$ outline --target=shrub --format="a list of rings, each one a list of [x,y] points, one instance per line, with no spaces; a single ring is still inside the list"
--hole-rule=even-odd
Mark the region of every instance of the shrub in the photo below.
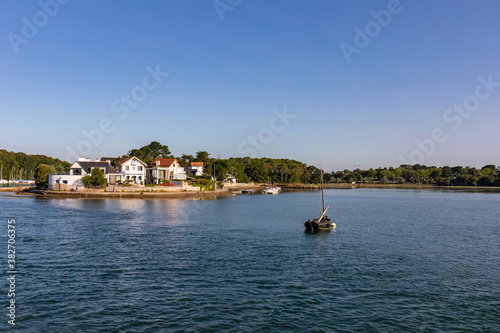
[[[91,175],[87,175],[83,177],[82,178],[81,180],[85,187],[95,186],[99,187],[106,186],[107,181],[103,171],[97,167],[93,168],[95,169],[92,169]]]
[[[55,174],[56,170],[54,166],[45,164],[40,164],[37,168],[35,172],[35,182],[38,188],[46,188],[48,185],[48,176],[51,174]]]

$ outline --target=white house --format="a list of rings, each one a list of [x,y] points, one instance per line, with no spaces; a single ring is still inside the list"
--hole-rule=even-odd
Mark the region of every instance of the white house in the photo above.
[[[180,166],[179,162],[174,158],[158,158],[154,160],[152,167],[147,169],[147,182],[150,183],[157,184],[161,183],[166,180],[171,180],[180,179],[178,180],[186,179],[186,174],[184,168]]]
[[[227,174],[225,179],[227,182],[236,183],[237,183],[237,181],[236,177],[231,174]]]
[[[65,175],[49,175],[48,188],[51,189],[75,189],[79,187],[83,188],[84,186],[81,180],[83,176],[91,174],[93,168],[97,167],[103,171],[108,183],[114,184],[117,173],[108,161],[90,161],[90,159],[84,158],[80,158],[72,165],[71,165],[69,173]]]
[[[203,170],[204,166],[203,162],[191,162],[191,166],[189,166],[189,174],[191,175],[198,176],[202,176],[203,174]]]
[[[97,167],[103,171],[108,183],[114,183],[117,175],[116,171],[111,165],[108,161],[100,161],[98,160],[94,161],[90,161],[90,159],[83,158],[79,158],[70,168],[69,175],[78,176],[82,177],[86,175],[90,175],[93,168]]]
[[[60,175],[54,174],[49,176],[48,183],[48,188],[51,190],[75,190],[78,188],[85,188],[81,180],[82,176],[74,175]]]
[[[117,165],[118,170],[117,171],[120,176],[122,181],[124,182],[128,181],[136,184],[140,184],[146,182],[146,171],[147,165],[142,161],[138,158],[133,156],[121,160]]]

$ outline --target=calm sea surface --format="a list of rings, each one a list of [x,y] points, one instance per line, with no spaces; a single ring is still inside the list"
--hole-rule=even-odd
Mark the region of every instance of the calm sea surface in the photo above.
[[[319,192],[292,192],[275,195],[243,195],[214,200],[192,201],[153,199],[51,199],[0,195],[1,226],[0,240],[4,253],[0,299],[4,313],[0,317],[0,332],[9,328],[7,313],[7,219],[16,219],[16,329],[25,332],[392,332],[442,331],[465,332],[500,332],[500,194],[425,190],[354,189],[352,190],[325,190],[326,202],[332,206],[328,214],[338,224],[335,231],[317,234],[304,234],[303,221],[319,215]]]

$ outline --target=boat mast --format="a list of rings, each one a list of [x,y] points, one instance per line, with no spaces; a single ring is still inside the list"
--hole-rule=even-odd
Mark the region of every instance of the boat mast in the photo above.
[[[325,211],[324,198],[323,180],[323,171],[321,168],[321,184],[322,200],[322,205],[323,211]]]

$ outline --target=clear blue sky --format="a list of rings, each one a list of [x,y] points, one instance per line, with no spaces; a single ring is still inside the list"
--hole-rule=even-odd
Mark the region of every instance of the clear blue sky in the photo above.
[[[71,1],[61,4],[55,0],[21,1],[7,0],[0,13],[0,148],[67,159],[71,150],[91,158],[121,155],[155,140],[167,145],[175,156],[203,150],[223,158],[254,154],[258,157],[291,158],[332,170],[400,165],[405,161],[430,165],[500,165],[500,76],[499,1],[377,1],[219,0],[217,9],[212,1]],[[283,121],[275,117],[277,110],[293,115]],[[155,80],[147,70],[160,72]],[[92,141],[85,137],[85,131],[92,134]],[[452,109],[465,104],[467,110]],[[105,131],[98,129],[103,121]]]

